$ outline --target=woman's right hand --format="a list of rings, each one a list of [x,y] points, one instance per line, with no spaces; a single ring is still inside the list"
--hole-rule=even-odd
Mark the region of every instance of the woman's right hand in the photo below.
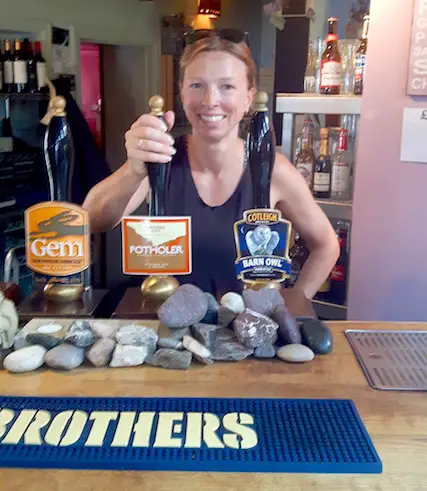
[[[125,145],[127,152],[127,157],[130,168],[136,174],[142,176],[146,175],[145,163],[167,163],[171,161],[172,157],[176,152],[173,137],[168,133],[173,127],[175,120],[174,112],[169,111],[164,114],[164,121],[150,114],[144,114],[137,120],[125,134]]]

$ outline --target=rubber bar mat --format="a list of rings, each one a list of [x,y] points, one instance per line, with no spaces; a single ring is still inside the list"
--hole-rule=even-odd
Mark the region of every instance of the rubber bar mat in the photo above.
[[[373,388],[383,390],[427,391],[427,331],[396,331],[346,330],[345,334],[369,383]]]
[[[352,400],[184,398],[46,398],[2,397],[0,401],[0,467],[175,471],[344,473],[382,473],[382,464]]]

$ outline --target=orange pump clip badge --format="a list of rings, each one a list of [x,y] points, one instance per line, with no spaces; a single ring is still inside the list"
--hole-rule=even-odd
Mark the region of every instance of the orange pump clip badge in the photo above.
[[[90,238],[88,213],[80,207],[67,202],[43,202],[28,208],[25,212],[26,258],[27,267],[35,272],[47,275],[61,277],[79,273],[90,267]]]

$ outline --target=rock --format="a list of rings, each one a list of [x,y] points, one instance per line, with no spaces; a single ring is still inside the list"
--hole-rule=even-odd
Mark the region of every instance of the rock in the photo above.
[[[206,315],[208,308],[208,300],[204,292],[197,287],[191,284],[184,284],[162,304],[158,311],[158,317],[163,324],[171,328],[177,328],[188,327],[201,321]]]
[[[166,338],[160,338],[157,343],[158,348],[172,349],[177,350],[182,350],[183,348],[183,344],[180,340],[169,337],[164,337]]]
[[[109,366],[114,368],[117,367],[121,367],[138,366],[143,364],[148,357],[148,346],[139,346],[125,345],[117,344],[114,350],[113,354],[112,359]]]
[[[151,358],[147,360],[147,364],[164,368],[171,369],[179,369],[184,370],[189,368],[191,364],[192,358],[192,353],[188,351],[179,351],[171,349],[164,349],[162,348],[157,351]]]
[[[76,368],[81,365],[84,361],[85,357],[85,353],[84,349],[68,343],[64,343],[46,352],[44,359],[45,363],[49,366],[56,369],[71,370]]]
[[[94,321],[91,326],[94,337],[99,339],[100,338],[104,338],[115,337],[115,334],[116,328],[114,325],[108,324],[104,322]]]
[[[20,350],[11,352],[3,361],[3,365],[5,369],[11,372],[18,373],[27,372],[35,370],[42,366],[44,363],[44,358],[47,351],[43,346],[35,345],[22,348]]]
[[[277,334],[278,324],[269,318],[263,315],[249,309],[247,309],[235,319],[233,323],[234,330],[237,338],[240,343],[249,348],[255,348],[263,345],[267,343],[273,344],[277,338]]]
[[[253,354],[254,350],[252,348],[248,348],[239,343],[237,340],[219,341],[221,342],[217,342],[212,352],[211,359],[215,361],[239,361],[244,359]]]
[[[316,354],[327,354],[331,352],[333,347],[333,342],[332,333],[325,323],[319,320],[313,319],[303,321],[301,328],[302,343],[307,346]]]
[[[139,346],[146,346],[150,357],[156,351],[157,347],[158,335],[153,329],[143,326],[133,324],[131,325],[126,325],[122,327],[117,331],[116,336],[117,342],[122,345]]]
[[[277,353],[276,353],[279,358],[285,361],[292,362],[305,362],[310,361],[314,359],[314,354],[312,350],[306,346],[301,344],[289,344],[278,349]]]
[[[167,337],[182,341],[185,335],[191,335],[191,332],[190,327],[185,327],[187,328],[177,329],[171,329],[169,330],[169,334]]]
[[[260,290],[245,289],[242,294],[246,308],[254,311],[269,317],[273,312],[277,308],[286,306],[285,305],[283,297],[277,289],[265,287]]]
[[[15,350],[19,350],[25,347],[28,347],[32,345],[26,340],[27,334],[27,332],[20,330],[15,334],[13,342],[13,349]]]
[[[216,342],[215,344],[222,342],[229,341],[237,341],[236,335],[235,335],[234,331],[228,328],[222,327],[220,327],[216,332]]]
[[[89,322],[84,320],[75,320],[71,325],[64,338],[65,341],[71,343],[80,348],[88,347],[92,345],[94,341],[93,334]]]
[[[267,343],[263,345],[256,348],[255,347],[254,356],[257,358],[274,358],[276,354],[276,352],[275,348],[272,344],[268,343]]]
[[[220,305],[227,308],[236,314],[241,314],[245,309],[245,304],[243,299],[241,295],[237,293],[233,292],[227,292],[220,300]]]
[[[0,349],[0,368],[3,368],[3,362],[7,355],[8,356],[12,351],[12,349],[10,348],[8,349]]]
[[[18,331],[19,319],[17,311],[14,302],[4,297],[4,293],[0,290],[0,349],[8,349],[12,347],[14,343],[14,337]]]
[[[26,337],[27,342],[32,345],[40,345],[44,347],[49,350],[59,345],[63,342],[62,339],[52,336],[46,334],[38,333],[28,333]]]
[[[86,353],[86,358],[96,367],[103,367],[108,365],[112,359],[112,355],[116,345],[116,340],[107,337],[98,339],[93,345]]]
[[[221,306],[218,312],[218,325],[226,327],[232,323],[237,316],[237,313],[234,312],[226,307]]]
[[[208,293],[205,292],[205,295],[208,301],[208,309],[206,314],[204,318],[200,321],[201,323],[212,324],[216,324],[218,321],[218,315],[219,305],[216,299],[212,294]]]
[[[199,361],[204,364],[209,364],[208,360],[211,356],[211,351],[205,347],[195,339],[190,336],[185,336],[183,339],[183,345],[186,350],[191,352],[197,359]]]
[[[271,315],[272,320],[273,320],[279,325],[278,332],[279,336],[285,344],[302,344],[302,339],[299,325],[295,318],[289,313],[288,309],[284,306],[276,309],[274,311]]]
[[[201,343],[210,350],[214,347],[217,331],[222,328],[217,325],[197,323],[192,328],[192,333],[194,338]]]

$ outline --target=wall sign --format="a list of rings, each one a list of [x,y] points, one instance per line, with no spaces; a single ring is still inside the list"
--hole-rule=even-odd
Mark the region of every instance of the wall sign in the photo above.
[[[407,84],[407,95],[414,95],[423,96],[427,95],[427,0],[414,0],[413,13],[413,21],[411,37],[411,41],[409,63],[409,70]]]

